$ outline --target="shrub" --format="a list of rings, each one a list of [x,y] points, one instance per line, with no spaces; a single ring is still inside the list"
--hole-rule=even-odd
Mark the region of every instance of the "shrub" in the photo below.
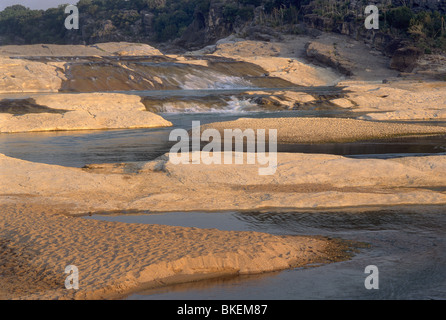
[[[407,31],[410,26],[411,21],[414,17],[414,14],[410,8],[403,6],[404,7],[400,7],[393,9],[392,8],[389,12],[388,11],[386,16],[387,20],[387,23],[392,27],[402,30]]]
[[[223,11],[223,16],[226,21],[230,23],[234,23],[236,19],[238,11],[238,7],[234,4],[228,4],[224,6]]]
[[[252,20],[254,17],[254,13],[253,9],[248,7],[246,7],[239,9],[237,12],[237,16],[241,18],[246,21]]]

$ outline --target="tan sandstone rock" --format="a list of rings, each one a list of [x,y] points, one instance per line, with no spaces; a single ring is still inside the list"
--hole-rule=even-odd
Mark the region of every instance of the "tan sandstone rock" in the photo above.
[[[0,93],[23,92],[57,92],[60,88],[65,77],[61,71],[57,71],[62,65],[52,65],[39,62],[20,59],[12,59],[0,56]]]
[[[32,97],[37,104],[54,109],[66,110],[63,114],[47,113],[41,113],[27,114],[14,116],[10,114],[3,114],[1,118],[0,129],[1,133],[70,130],[86,130],[132,128],[146,128],[168,126],[173,125],[161,117],[151,112],[146,111],[145,107],[141,102],[140,97],[131,95],[108,93],[92,93],[90,94],[66,94],[40,95]]]

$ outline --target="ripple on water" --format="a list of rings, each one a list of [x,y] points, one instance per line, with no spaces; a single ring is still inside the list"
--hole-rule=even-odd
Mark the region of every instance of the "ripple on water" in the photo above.
[[[169,287],[135,294],[128,297],[130,299],[314,299],[444,299],[446,295],[446,244],[444,233],[446,229],[446,208],[439,206],[409,207],[401,208],[332,210],[325,212],[310,211],[294,212],[174,212],[161,214],[97,215],[87,218],[92,219],[133,223],[143,223],[205,228],[216,228],[222,230],[256,231],[277,234],[318,235],[368,243],[369,247],[362,248],[351,260],[316,267],[286,271],[260,277],[256,276],[214,280]],[[367,265],[375,265],[380,269],[380,290],[367,290],[364,286],[365,275],[364,270]]]

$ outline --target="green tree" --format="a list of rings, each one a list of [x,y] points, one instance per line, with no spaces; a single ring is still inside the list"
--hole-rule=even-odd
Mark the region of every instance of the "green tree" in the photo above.
[[[411,9],[405,6],[402,7],[400,7],[390,10],[389,13],[388,11],[386,16],[388,24],[392,27],[402,30],[407,31],[410,26],[411,21],[414,17],[414,14]]]

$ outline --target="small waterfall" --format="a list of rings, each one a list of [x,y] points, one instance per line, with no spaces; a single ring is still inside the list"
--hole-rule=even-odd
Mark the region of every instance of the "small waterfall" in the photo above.
[[[143,62],[137,61],[115,62],[102,62],[94,62],[74,63],[69,66],[67,74],[67,79],[63,84],[62,91],[79,92],[112,91],[136,91],[159,90],[198,90],[221,89],[238,89],[253,88],[258,87],[249,80],[255,80],[259,76],[258,72],[244,73],[242,67],[239,71],[235,68],[227,69],[212,65],[208,67],[197,65],[191,65],[182,63],[168,62]]]
[[[146,106],[146,110],[154,112],[160,113],[238,113],[260,111],[264,111],[259,105],[251,101],[251,100],[234,96],[224,98],[207,100],[206,99],[200,100],[189,100],[151,101],[149,100],[143,101]]]
[[[182,84],[180,85],[181,89],[188,90],[218,89],[246,89],[254,87],[251,82],[241,77],[225,75],[217,72],[195,72],[185,76]]]

